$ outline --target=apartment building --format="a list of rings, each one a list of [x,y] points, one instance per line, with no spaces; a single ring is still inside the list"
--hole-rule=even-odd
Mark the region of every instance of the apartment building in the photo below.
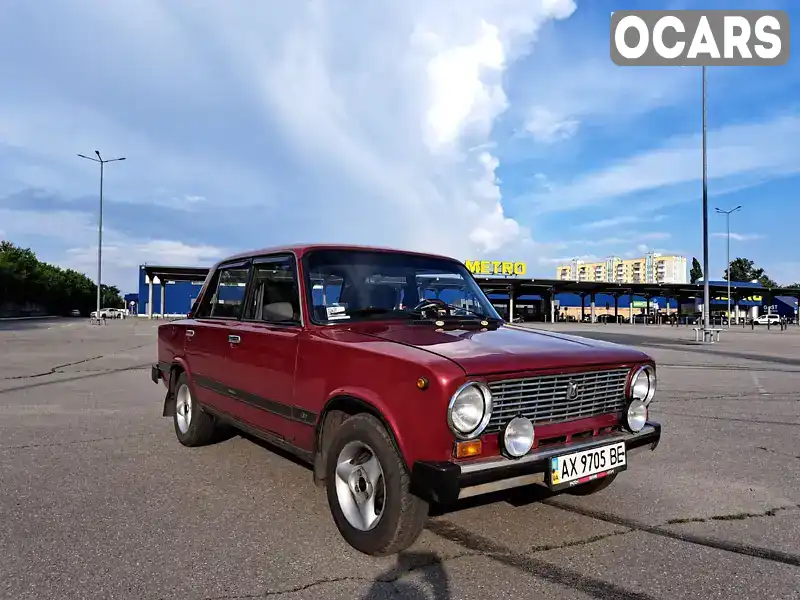
[[[628,259],[612,256],[597,262],[587,262],[580,260],[575,260],[568,264],[560,265],[556,268],[556,278],[565,281],[607,282],[618,283],[688,283],[687,259],[683,256],[665,256],[659,253],[648,253],[644,257]]]

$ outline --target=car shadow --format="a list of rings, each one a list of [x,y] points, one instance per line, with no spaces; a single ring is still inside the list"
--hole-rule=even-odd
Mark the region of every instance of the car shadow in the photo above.
[[[405,600],[448,600],[452,598],[449,577],[439,556],[430,552],[402,552],[397,555],[397,561],[395,565],[375,578],[366,593],[362,596],[362,600],[373,600],[387,597],[387,586],[391,591],[391,597],[401,598]],[[421,583],[401,580],[402,576],[419,570],[423,578]]]
[[[489,493],[461,500],[451,504],[442,504],[432,505],[430,511],[430,517],[439,517],[469,509],[504,502],[515,507],[520,507],[538,503],[560,494],[551,491],[547,488],[539,484],[531,484],[531,485]]]
[[[284,449],[267,441],[261,439],[244,431],[238,430],[231,426],[224,426],[220,428],[219,437],[214,440],[217,442],[223,442],[238,437],[247,440],[276,455],[295,464],[303,467],[312,473],[313,469],[312,466],[295,455]]]

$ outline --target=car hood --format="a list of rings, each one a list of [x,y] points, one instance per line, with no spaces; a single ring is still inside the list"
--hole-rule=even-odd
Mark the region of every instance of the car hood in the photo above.
[[[647,354],[632,348],[608,342],[507,324],[483,330],[467,329],[437,329],[420,325],[373,323],[354,327],[359,333],[427,351],[456,362],[469,375],[474,375],[537,370],[571,368],[595,365],[633,364],[652,360]]]

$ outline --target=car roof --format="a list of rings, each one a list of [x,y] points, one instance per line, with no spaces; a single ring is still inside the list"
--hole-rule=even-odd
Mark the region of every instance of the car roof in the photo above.
[[[316,250],[370,251],[403,254],[441,259],[460,262],[450,256],[406,250],[388,247],[347,244],[319,244],[300,244],[268,247],[257,250],[248,251],[228,256],[216,263],[215,268],[221,264],[231,261],[270,254],[287,253],[293,253],[300,258],[307,253]]]

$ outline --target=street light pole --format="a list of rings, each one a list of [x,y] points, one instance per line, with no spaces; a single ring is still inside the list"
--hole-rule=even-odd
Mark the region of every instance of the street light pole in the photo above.
[[[741,205],[727,211],[716,208],[714,209],[717,213],[726,215],[727,235],[727,266],[726,270],[727,288],[727,301],[728,307],[727,311],[728,317],[728,326],[730,329],[731,313],[731,273],[730,269],[731,265],[730,252],[730,215],[735,212],[741,209]]]
[[[98,241],[97,288],[96,309],[98,319],[100,315],[101,305],[102,258],[102,237],[103,215],[103,195],[104,167],[105,163],[127,160],[123,157],[108,159],[102,159],[99,151],[95,150],[96,158],[88,156],[82,154],[78,154],[79,157],[96,162],[100,164],[100,181],[99,204]]]
[[[709,262],[708,221],[707,174],[707,155],[706,132],[706,68],[704,64],[702,67],[702,193],[703,215],[703,249],[704,297],[704,314],[703,316],[704,342],[706,338],[707,332],[710,328],[710,294],[708,274]]]

